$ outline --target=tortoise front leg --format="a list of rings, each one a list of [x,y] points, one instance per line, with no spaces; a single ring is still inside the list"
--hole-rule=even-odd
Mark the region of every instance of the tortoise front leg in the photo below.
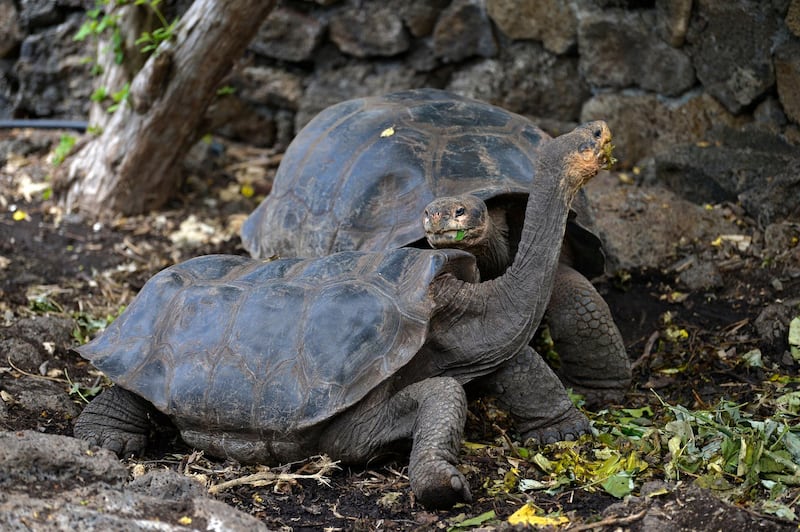
[[[409,385],[393,395],[381,390],[375,391],[352,410],[336,420],[321,436],[321,449],[330,455],[345,462],[362,463],[383,456],[405,441],[411,440],[409,471],[410,484],[417,500],[428,508],[448,508],[460,501],[471,502],[471,494],[465,476],[456,468],[466,417],[467,403],[464,388],[454,379],[447,376],[428,379]]]
[[[88,404],[76,420],[73,430],[74,436],[95,445],[111,450],[121,457],[141,453],[146,447],[151,426],[150,415],[155,409],[146,401],[137,395],[122,388],[115,386],[106,390]]]
[[[532,438],[540,443],[550,443],[563,440],[573,440],[582,434],[591,432],[588,420],[572,403],[562,383],[540,355],[529,346],[525,346],[523,350],[493,373],[475,381],[475,385],[479,393],[495,396],[504,408],[508,409],[514,419],[515,426],[525,439]]]
[[[561,264],[557,271],[552,294],[545,316],[561,365],[555,370],[566,386],[585,396],[588,407],[595,407],[621,401],[630,384],[631,378],[631,367],[621,334],[613,320],[609,307],[588,279],[567,265]]]

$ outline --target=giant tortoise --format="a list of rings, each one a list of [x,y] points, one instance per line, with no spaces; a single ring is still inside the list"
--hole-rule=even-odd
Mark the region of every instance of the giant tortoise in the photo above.
[[[272,191],[241,228],[243,245],[254,257],[284,256],[317,257],[344,250],[376,251],[406,246],[430,247],[445,247],[465,249],[476,255],[482,280],[494,278],[507,268],[517,250],[529,187],[536,176],[535,167],[540,148],[550,137],[529,120],[495,106],[434,89],[420,89],[343,102],[326,109],[301,130],[286,151],[275,178]],[[557,371],[565,383],[584,395],[591,406],[621,399],[630,382],[630,363],[621,337],[606,303],[588,279],[604,273],[604,257],[599,239],[591,230],[592,216],[585,196],[581,191],[573,204],[552,297],[545,318],[560,358]]]
[[[588,123],[558,138],[542,142],[518,251],[507,271],[490,282],[480,282],[474,256],[461,250],[427,250],[400,248],[378,252],[340,252],[323,258],[262,260],[230,255],[206,255],[165,269],[149,280],[126,310],[97,338],[76,350],[117,383],[86,406],[74,425],[75,436],[124,454],[139,451],[145,446],[153,407],[169,417],[189,445],[244,462],[283,462],[322,452],[338,460],[363,463],[410,445],[409,479],[418,500],[429,507],[442,507],[472,497],[466,480],[456,467],[466,413],[465,383],[498,397],[514,416],[519,432],[544,442],[574,437],[589,430],[588,421],[572,404],[560,380],[529,345],[549,300],[571,202],[580,187],[607,162],[611,134],[603,121]]]

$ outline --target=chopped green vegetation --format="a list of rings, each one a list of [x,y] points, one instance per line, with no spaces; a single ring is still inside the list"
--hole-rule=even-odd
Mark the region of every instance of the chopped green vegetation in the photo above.
[[[605,169],[609,171],[618,160],[613,156],[613,152],[614,146],[609,142],[603,147],[604,154],[606,158],[606,162]]]
[[[495,478],[487,479],[483,487],[489,495],[542,491],[551,494],[578,488],[591,492],[601,490],[619,498],[636,493],[645,480],[690,481],[715,491],[718,496],[736,504],[796,521],[797,502],[800,497],[800,391],[792,391],[774,379],[770,394],[766,389],[755,406],[722,399],[712,408],[694,410],[678,405],[667,404],[658,397],[659,405],[608,410],[596,414],[588,413],[597,432],[595,436],[586,435],[573,442],[562,442],[541,446],[520,446],[502,451],[507,465]],[[478,447],[466,445],[469,452],[481,452]]]
[[[464,239],[465,235],[465,231],[463,230],[458,230],[456,233],[455,241],[460,241]]]

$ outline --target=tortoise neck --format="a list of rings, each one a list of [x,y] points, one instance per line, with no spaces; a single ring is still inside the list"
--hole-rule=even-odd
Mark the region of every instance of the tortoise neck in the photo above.
[[[484,248],[473,253],[476,257],[476,261],[481,275],[481,281],[491,280],[503,274],[511,262],[508,234],[509,233],[506,212],[504,208],[491,208],[489,212],[487,224],[486,238],[484,242]]]
[[[508,349],[517,349],[531,341],[549,303],[554,279],[560,257],[571,200],[571,193],[562,186],[564,176],[560,167],[546,167],[541,160],[528,201],[525,218],[518,249],[511,263],[504,273],[492,281],[481,284],[486,286],[487,304],[491,306],[488,312],[503,319],[495,319],[495,324],[508,324],[509,328],[500,334],[510,339],[510,344],[506,344]]]
[[[571,195],[562,184],[564,176],[557,165],[545,166],[540,163],[529,198],[519,247],[512,263],[503,274],[495,279],[475,284],[461,281],[451,276],[440,276],[434,285],[435,313],[431,335],[436,337],[440,352],[431,362],[448,374],[464,382],[491,371],[530,342],[541,319],[550,297],[566,225]]]

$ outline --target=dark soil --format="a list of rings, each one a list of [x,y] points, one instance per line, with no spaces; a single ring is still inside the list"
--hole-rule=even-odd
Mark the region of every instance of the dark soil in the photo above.
[[[0,429],[10,431],[30,430],[71,436],[73,417],[83,403],[75,393],[69,396],[72,407],[56,404],[49,409],[21,400],[21,390],[44,386],[37,394],[65,394],[76,384],[84,391],[105,381],[69,347],[77,343],[72,332],[89,317],[116,315],[154,273],[166,266],[205,253],[244,254],[235,229],[267,190],[280,154],[217,141],[196,151],[187,167],[188,181],[176,200],[158,212],[96,224],[69,216],[29,184],[45,183],[49,172],[48,155],[59,140],[56,132],[0,131],[0,232],[0,389],[8,393],[0,404]],[[755,398],[765,377],[764,371],[718,355],[722,351],[742,353],[760,347],[766,362],[787,372],[797,372],[787,354],[786,336],[764,339],[754,324],[768,303],[800,292],[800,280],[778,266],[765,266],[759,256],[744,256],[735,268],[721,268],[725,284],[717,289],[677,292],[675,274],[668,269],[635,272],[598,281],[597,285],[611,307],[635,365],[634,383],[624,403],[628,408],[658,403],[653,391],[667,402],[694,408],[705,407],[724,397],[744,402]],[[463,462],[476,502],[447,511],[430,512],[415,504],[405,474],[406,458],[391,463],[331,472],[329,486],[312,479],[287,479],[264,486],[240,485],[218,493],[215,497],[262,520],[270,529],[303,530],[341,529],[364,530],[409,530],[446,528],[459,513],[469,518],[494,509],[497,526],[527,500],[520,495],[490,495],[486,488],[510,467],[501,446],[506,428],[501,417],[486,421],[491,405],[473,404],[466,440],[493,444],[493,448],[464,451]],[[622,504],[605,492],[574,489],[550,495],[538,491],[528,497],[544,511],[561,510],[575,526],[600,520],[599,527],[648,530],[643,496]],[[778,518],[750,513],[700,496],[686,485],[654,503],[686,531],[719,528],[710,517],[710,507],[717,504],[730,523],[755,529],[776,529],[790,524]],[[127,462],[132,467],[167,467],[220,482],[257,471],[194,454],[169,429],[160,434],[147,457]],[[689,350],[654,347],[669,311],[672,325],[689,332]],[[188,244],[178,241],[176,233],[190,216],[210,227]],[[314,460],[275,471],[313,474]],[[258,194],[250,199],[238,193],[243,183],[252,186]],[[685,366],[685,371],[664,374],[658,368]],[[43,326],[43,316],[56,321]]]

